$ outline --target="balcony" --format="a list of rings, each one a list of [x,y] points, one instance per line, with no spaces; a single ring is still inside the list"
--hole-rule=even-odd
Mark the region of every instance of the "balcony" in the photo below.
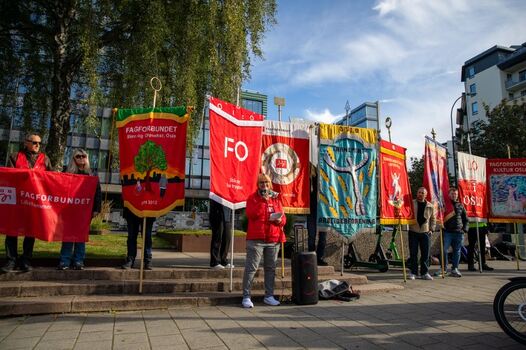
[[[526,87],[526,75],[520,75],[518,80],[511,79],[506,81],[505,84],[506,89],[511,92],[515,91],[520,90]]]

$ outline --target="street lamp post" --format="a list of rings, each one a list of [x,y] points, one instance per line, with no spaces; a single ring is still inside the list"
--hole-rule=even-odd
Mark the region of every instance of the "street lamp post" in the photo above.
[[[281,109],[284,105],[285,107],[285,98],[281,97],[274,97],[274,103],[278,108],[278,119],[280,123],[281,121]]]
[[[391,134],[390,129],[392,125],[392,119],[390,117],[386,117],[385,121],[385,125],[388,131],[389,142],[391,142]]]
[[[455,139],[456,139],[454,131],[453,122],[453,111],[455,104],[465,95],[463,94],[457,98],[454,102],[451,107],[450,114],[451,132],[452,138],[452,152],[453,160],[454,180],[454,184],[455,188],[458,184],[457,171],[456,162],[457,164],[456,155],[456,146]],[[476,95],[476,93],[466,93],[465,96],[467,96],[472,97]],[[469,148],[471,148],[469,138],[469,129],[470,127],[468,123],[468,144]],[[469,120],[468,118],[468,122],[469,124]],[[471,149],[470,152],[471,154]]]

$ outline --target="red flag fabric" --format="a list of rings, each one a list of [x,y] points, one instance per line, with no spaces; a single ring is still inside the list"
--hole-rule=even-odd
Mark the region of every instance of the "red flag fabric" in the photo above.
[[[488,191],[489,221],[499,223],[526,223],[526,158],[513,158],[509,159],[487,159],[486,166],[488,181]]]
[[[309,214],[310,208],[309,153],[309,124],[291,123],[266,120],[264,124],[261,162],[262,160],[262,172],[267,174],[271,177],[273,184],[273,189],[281,193],[283,208],[286,213],[301,214]]]
[[[380,190],[381,209],[380,216],[380,223],[385,225],[406,224],[413,224],[415,221],[412,200],[411,190],[407,173],[406,164],[406,149],[402,147],[384,140],[380,140],[380,159],[381,167]]]
[[[117,121],[116,125],[119,129],[120,172],[124,205],[139,217],[156,217],[166,214],[175,207],[184,205],[184,190],[187,122],[189,118],[190,109],[185,107],[119,109],[117,115]]]
[[[211,183],[210,198],[231,209],[242,208],[246,206],[246,199],[257,189],[257,177],[260,167],[262,132],[264,116],[231,104],[227,102],[211,97],[209,104],[210,132],[210,153],[211,167],[210,179]]]
[[[98,179],[93,176],[79,175],[64,173],[0,167],[0,233],[11,236],[27,236],[46,241],[87,242],[94,197]]]
[[[442,223],[450,217],[453,213],[453,207],[451,201],[448,196],[449,184],[448,174],[446,165],[447,163],[446,148],[427,136],[425,142],[424,167],[424,177],[423,186],[428,190],[427,199],[435,205],[437,216],[437,222]]]
[[[486,181],[486,158],[476,156],[460,152],[457,153],[458,165],[458,177],[459,199],[466,209],[468,217],[470,221],[479,222],[485,222],[487,217]]]

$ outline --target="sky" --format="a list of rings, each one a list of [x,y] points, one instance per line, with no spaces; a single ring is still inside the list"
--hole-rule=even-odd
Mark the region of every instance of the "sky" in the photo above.
[[[391,141],[407,148],[408,157],[421,157],[424,150],[424,136],[431,136],[431,128],[437,132],[437,141],[444,142],[451,139],[450,112],[452,104],[465,89],[461,79],[461,68],[464,62],[495,45],[506,46],[519,45],[526,41],[526,1],[519,0],[286,0],[278,0],[277,23],[267,32],[262,47],[265,59],[254,58],[250,80],[243,84],[243,88],[268,95],[268,119],[278,120],[278,113],[273,101],[274,96],[285,97],[286,103],[282,110],[282,120],[288,121],[291,116],[330,124],[344,115],[347,100],[352,109],[366,102],[380,101],[381,137],[388,139],[384,121],[388,115],[392,120]]]

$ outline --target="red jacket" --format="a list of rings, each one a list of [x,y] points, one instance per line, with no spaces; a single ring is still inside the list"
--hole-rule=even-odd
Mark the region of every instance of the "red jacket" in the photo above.
[[[269,243],[282,242],[286,241],[285,235],[283,231],[283,227],[286,222],[286,218],[283,214],[280,224],[276,224],[269,221],[270,214],[274,212],[279,212],[283,213],[283,210],[280,196],[266,200],[256,192],[247,198],[246,207],[246,213],[248,220],[248,230],[246,238],[248,240],[262,240]]]

